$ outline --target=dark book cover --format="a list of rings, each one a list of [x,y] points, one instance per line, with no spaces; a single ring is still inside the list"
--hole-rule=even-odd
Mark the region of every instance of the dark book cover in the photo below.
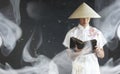
[[[94,50],[97,43],[97,41],[98,40],[94,39],[88,41],[84,41],[78,39],[74,37],[71,37],[70,40],[70,48],[74,50],[75,46],[76,47],[81,50],[84,48],[87,43],[88,42],[90,41],[92,46],[93,51]]]

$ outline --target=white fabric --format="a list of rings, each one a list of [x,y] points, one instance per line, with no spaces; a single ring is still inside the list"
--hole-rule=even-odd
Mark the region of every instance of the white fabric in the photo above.
[[[69,48],[70,41],[70,37],[75,37],[83,41],[86,41],[94,39],[98,40],[97,41],[97,45],[101,47],[103,47],[106,42],[106,41],[102,33],[97,29],[88,25],[86,28],[83,27],[79,24],[78,26],[73,28],[69,31],[68,32],[66,35],[66,36],[64,40],[63,45]]]
[[[94,53],[91,53],[91,54],[79,56],[73,61],[73,65],[72,74],[100,74],[100,71],[98,61]]]
[[[73,61],[73,65],[72,74],[100,74],[99,66],[97,58],[95,54],[94,53],[90,53],[88,52],[92,51],[91,46],[90,48],[88,44],[82,51],[81,50],[82,55],[77,56],[75,60]],[[86,28],[82,27],[80,24],[76,27],[75,27],[72,29],[67,33],[64,41],[63,44],[64,45],[69,48],[70,42],[70,37],[75,37],[83,41],[87,41],[89,40],[96,39],[97,41],[97,45],[102,48],[106,42],[106,41],[102,33],[97,29],[88,25]],[[88,53],[90,54],[85,54]]]
[[[0,48],[2,45],[2,39],[0,35]]]

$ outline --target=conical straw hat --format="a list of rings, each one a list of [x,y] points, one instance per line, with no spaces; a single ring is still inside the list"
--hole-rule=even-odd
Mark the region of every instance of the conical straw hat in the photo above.
[[[80,5],[73,13],[69,18],[69,19],[73,19],[84,18],[88,18],[86,17],[93,18],[100,18],[101,16],[95,12],[92,8],[85,3],[84,3]]]

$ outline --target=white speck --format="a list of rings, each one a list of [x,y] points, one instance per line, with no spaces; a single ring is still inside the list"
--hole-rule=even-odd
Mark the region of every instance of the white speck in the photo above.
[[[58,20],[58,23],[61,23],[61,20]]]
[[[48,40],[48,44],[49,43],[52,41]]]

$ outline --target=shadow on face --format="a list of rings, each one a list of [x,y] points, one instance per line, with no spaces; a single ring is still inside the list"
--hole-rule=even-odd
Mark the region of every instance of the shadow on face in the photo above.
[[[84,26],[87,24],[89,24],[90,20],[90,18],[80,18],[80,24]]]

